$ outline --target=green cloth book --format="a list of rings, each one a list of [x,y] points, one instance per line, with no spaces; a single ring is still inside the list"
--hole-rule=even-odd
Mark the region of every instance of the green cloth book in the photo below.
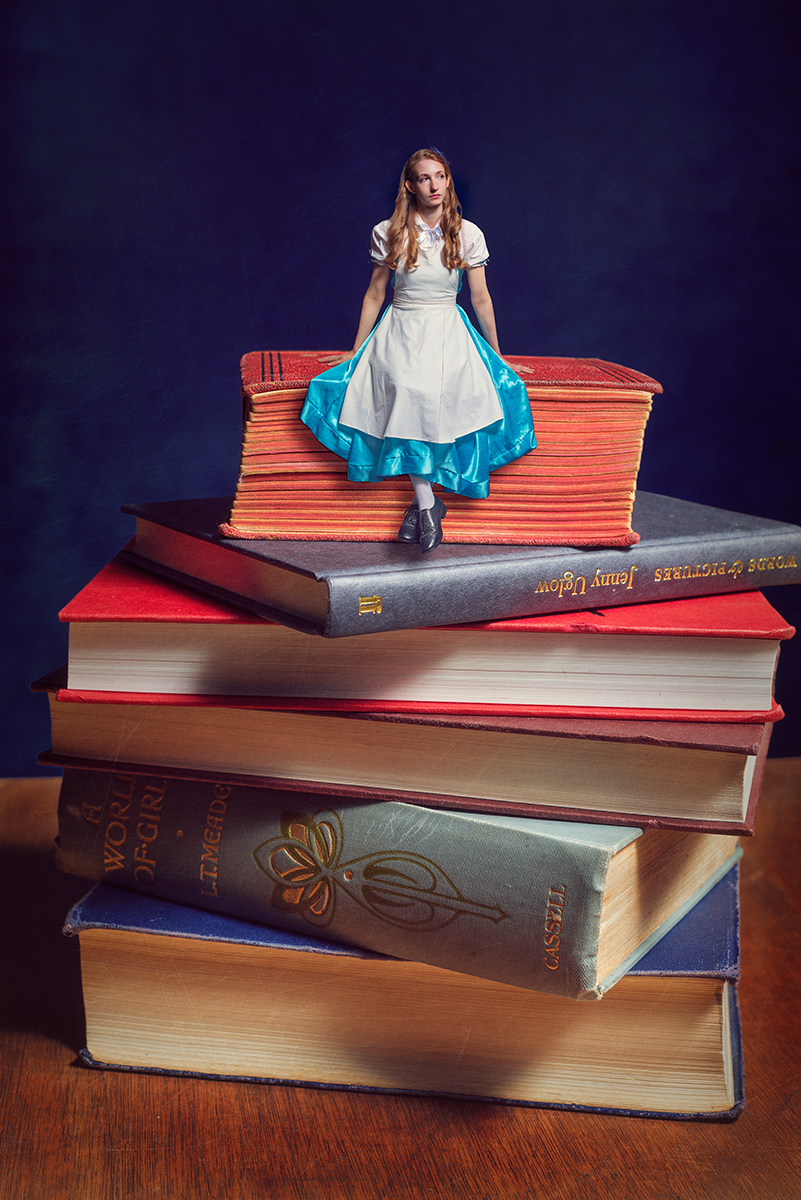
[[[556,996],[587,1000],[600,998],[729,870],[738,853],[735,836],[566,822],[436,810],[394,802],[344,802],[325,795],[148,774],[67,769],[59,806],[59,866],[68,872],[218,912]]]

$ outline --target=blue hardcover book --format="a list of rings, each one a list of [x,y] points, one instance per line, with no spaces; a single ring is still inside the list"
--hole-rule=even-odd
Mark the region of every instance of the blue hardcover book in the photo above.
[[[738,867],[734,867],[599,1003],[585,1004],[227,917],[99,884],[68,914],[64,933],[79,935],[87,1029],[86,1063],[101,1068],[203,1076],[252,1082],[433,1095],[495,1102],[679,1119],[733,1119],[744,1106],[742,1058],[736,987],[739,974]]]

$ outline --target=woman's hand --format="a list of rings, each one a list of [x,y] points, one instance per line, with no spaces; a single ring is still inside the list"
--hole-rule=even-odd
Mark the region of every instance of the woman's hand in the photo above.
[[[333,366],[352,359],[355,355],[355,351],[337,352],[325,355],[319,356],[317,361]]]
[[[508,358],[503,358],[504,363],[512,369],[517,374],[521,376],[534,373],[534,368],[518,363],[512,363]]]

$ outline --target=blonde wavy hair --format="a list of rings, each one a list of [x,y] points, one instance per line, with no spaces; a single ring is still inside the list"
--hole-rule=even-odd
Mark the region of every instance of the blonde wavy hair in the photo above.
[[[431,148],[423,148],[414,153],[406,163],[402,172],[394,210],[387,232],[389,248],[385,264],[393,268],[397,267],[400,258],[404,257],[407,271],[416,268],[418,255],[417,204],[415,195],[406,188],[407,180],[413,183],[417,181],[417,165],[424,160],[438,161],[444,169],[449,182],[445,195],[442,214],[439,223],[444,236],[442,255],[443,261],[448,270],[467,269],[467,264],[461,257],[460,233],[462,221],[460,204],[453,187],[449,164],[442,154]]]

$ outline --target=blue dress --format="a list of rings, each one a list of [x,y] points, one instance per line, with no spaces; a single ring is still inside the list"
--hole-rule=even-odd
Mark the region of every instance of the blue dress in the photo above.
[[[485,498],[489,493],[489,474],[536,447],[530,404],[524,383],[485,342],[456,301],[462,272],[448,270],[441,259],[442,233],[418,220],[418,266],[410,272],[400,263],[393,278],[394,300],[353,358],[317,376],[310,385],[300,417],[323,445],[347,461],[350,481],[373,482],[395,475],[416,474],[441,485],[444,489],[472,498]],[[463,220],[461,233],[463,257],[470,267],[484,265],[488,257],[484,236],[477,226]],[[387,258],[387,220],[372,230],[371,259],[380,264]]]

